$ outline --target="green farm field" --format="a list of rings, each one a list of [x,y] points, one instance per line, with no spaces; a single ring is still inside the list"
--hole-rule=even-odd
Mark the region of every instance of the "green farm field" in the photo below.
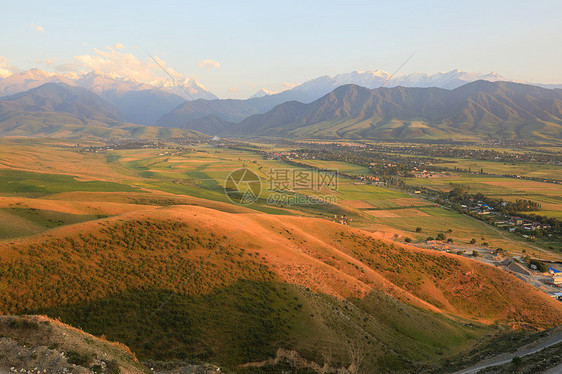
[[[556,165],[533,163],[512,163],[462,159],[441,159],[447,162],[436,164],[438,166],[452,168],[458,167],[456,168],[467,170],[470,168],[471,171],[479,172],[481,169],[484,173],[491,174],[512,175],[526,177],[562,180],[562,168]]]
[[[260,199],[244,208],[259,212],[320,217],[331,220],[345,215],[348,224],[371,231],[377,231],[400,240],[407,237],[420,241],[451,229],[450,237],[459,243],[467,243],[473,238],[488,242],[491,247],[500,247],[517,252],[523,249],[531,250],[532,246],[509,234],[501,232],[469,217],[437,207],[433,203],[401,191],[370,185],[340,176],[335,190],[324,188],[311,191],[298,191],[300,195],[333,197],[333,204],[269,205],[266,200],[274,192],[268,189],[269,169],[282,169],[305,170],[277,160],[267,160],[253,151],[228,149],[207,144],[184,147],[173,146],[159,149],[114,150],[95,154],[83,154],[46,142],[14,143],[4,140],[4,144],[10,151],[3,160],[4,168],[0,169],[0,195],[6,199],[0,212],[9,224],[4,225],[0,237],[7,238],[29,235],[53,228],[130,210],[130,206],[72,209],[37,203],[41,199],[66,199],[74,193],[87,193],[88,198],[99,199],[107,205],[108,194],[117,193],[132,197],[148,193],[156,197],[138,199],[148,205],[165,196],[188,197],[221,203],[232,204],[224,192],[224,181],[232,171],[245,167],[256,173],[262,184]],[[447,191],[450,187],[450,182],[468,185],[472,191],[510,199],[525,198],[541,202],[543,211],[537,213],[559,216],[562,210],[561,185],[472,174],[456,173],[442,178],[412,179],[408,182]],[[343,162],[334,163],[308,159],[306,163],[319,168],[336,168],[344,174],[366,174],[366,169]],[[21,202],[26,199],[24,210],[15,210]],[[84,202],[67,201],[67,205],[80,205]],[[417,226],[424,227],[421,233],[414,232]],[[17,162],[22,159],[31,160],[24,165]],[[128,203],[127,198],[117,203]],[[90,165],[79,169],[80,164]]]

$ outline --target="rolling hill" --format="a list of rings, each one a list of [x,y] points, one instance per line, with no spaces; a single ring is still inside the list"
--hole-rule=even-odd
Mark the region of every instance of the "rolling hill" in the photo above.
[[[353,85],[341,86],[329,94],[309,104],[294,102],[284,103],[261,115],[255,115],[240,122],[231,129],[233,134],[325,138],[390,139],[438,139],[475,140],[492,137],[498,139],[522,139],[544,141],[559,141],[562,137],[562,96],[558,90],[551,90],[517,83],[478,81],[450,90],[435,88],[412,88],[400,87],[371,90]]]
[[[140,205],[133,211],[128,203],[113,203],[113,209],[120,207],[124,212],[113,217],[61,227],[37,236],[0,242],[0,292],[3,313],[44,313],[92,333],[126,343],[141,360],[199,360],[214,362],[238,372],[245,372],[266,365],[269,358],[285,362],[283,357],[290,357],[309,368],[323,366],[348,372],[366,371],[416,372],[473,345],[476,340],[497,330],[498,326],[517,328],[545,329],[562,323],[562,305],[513,276],[493,267],[454,255],[433,252],[394,243],[373,234],[320,219],[260,214],[245,208],[193,198],[184,198],[171,207]],[[104,196],[127,200],[135,193],[102,195],[91,194],[89,206]],[[67,209],[62,206],[53,203],[53,209]]]

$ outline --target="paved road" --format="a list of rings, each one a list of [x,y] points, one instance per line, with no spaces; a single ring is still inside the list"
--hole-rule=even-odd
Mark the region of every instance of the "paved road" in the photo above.
[[[544,372],[543,374],[558,374],[562,373],[562,364],[559,365]]]
[[[562,342],[562,329],[559,328],[547,336],[539,339],[536,341],[526,346],[519,348],[516,352],[510,353],[504,353],[482,361],[466,369],[453,373],[456,374],[473,374],[485,368],[505,364],[511,362],[514,356],[523,357],[537,352],[543,349],[556,344]],[[548,371],[547,373],[555,374],[554,373],[560,374],[562,371]],[[562,365],[556,366],[561,367]],[[557,368],[553,368],[552,370]]]

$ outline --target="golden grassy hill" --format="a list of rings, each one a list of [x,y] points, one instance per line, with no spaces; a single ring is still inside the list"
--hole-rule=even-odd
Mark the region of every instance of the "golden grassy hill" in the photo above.
[[[214,362],[244,371],[239,365],[275,357],[278,348],[293,350],[310,362],[326,363],[332,367],[363,367],[402,371],[415,371],[444,357],[450,357],[501,326],[543,329],[562,324],[562,305],[508,273],[466,258],[424,250],[395,243],[373,234],[320,219],[257,213],[225,204],[213,203],[208,207],[192,205],[148,206],[122,203],[123,197],[113,196],[114,201],[99,205],[117,216],[56,228],[34,236],[0,243],[0,297],[2,313],[43,313],[97,334],[125,343],[142,359],[196,359]],[[185,204],[205,205],[203,199],[186,199]],[[71,209],[62,202],[57,209]],[[52,199],[37,202],[47,205]]]

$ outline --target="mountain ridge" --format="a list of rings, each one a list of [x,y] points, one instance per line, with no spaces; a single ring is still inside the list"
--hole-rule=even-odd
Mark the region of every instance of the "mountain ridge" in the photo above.
[[[335,138],[347,137],[354,138],[386,139],[443,138],[455,135],[474,140],[486,136],[513,138],[553,139],[562,140],[562,96],[559,91],[511,82],[490,82],[481,80],[464,85],[455,89],[395,87],[370,90],[356,85],[341,86],[314,102],[300,106],[294,104],[284,103],[263,114],[254,115],[233,126],[232,133],[239,135],[296,136]]]

